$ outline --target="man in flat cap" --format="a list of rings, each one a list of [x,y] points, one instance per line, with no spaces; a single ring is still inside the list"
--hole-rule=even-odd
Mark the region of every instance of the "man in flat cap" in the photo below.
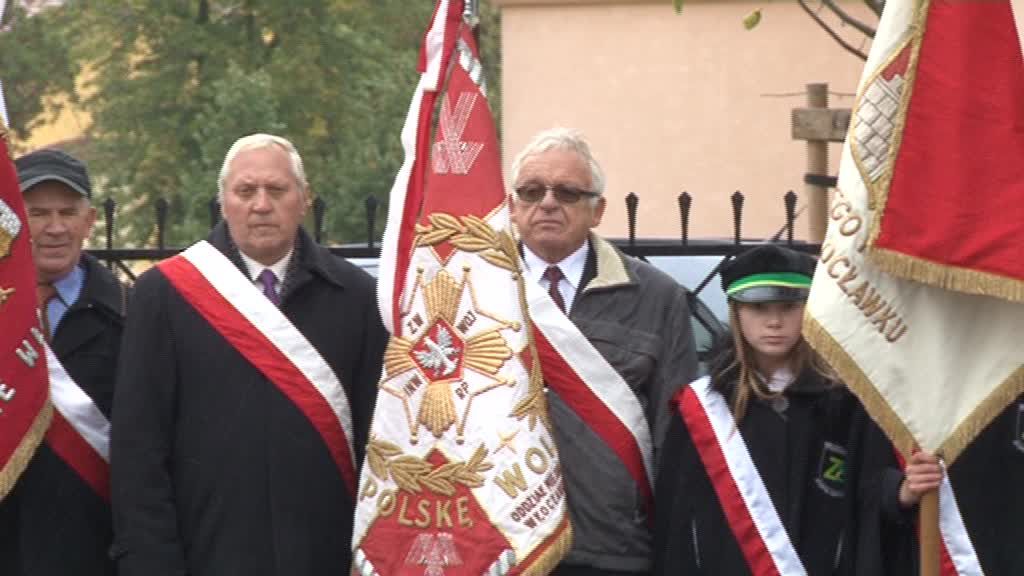
[[[115,574],[108,552],[112,539],[109,500],[108,431],[127,292],[117,279],[94,258],[81,250],[92,228],[96,213],[91,204],[91,183],[85,166],[77,158],[56,149],[43,149],[15,159],[20,187],[24,195],[36,271],[41,326],[54,355],[48,358],[54,418],[46,437],[0,512],[0,546],[6,554],[4,567],[13,565],[13,575],[52,576],[64,575],[99,576]]]

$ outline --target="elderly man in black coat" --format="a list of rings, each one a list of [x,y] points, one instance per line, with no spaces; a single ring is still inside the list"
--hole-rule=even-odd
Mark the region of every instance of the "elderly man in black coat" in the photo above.
[[[45,439],[8,499],[0,506],[0,556],[12,576],[105,576],[114,574],[114,566],[107,553],[112,539],[105,444],[113,400],[115,377],[128,290],[94,258],[81,252],[84,240],[90,234],[96,211],[90,204],[91,186],[85,165],[69,154],[53,149],[42,149],[15,160],[20,186],[24,195],[38,282],[37,290],[42,324],[54,354],[71,379],[66,382],[85,394],[78,397],[93,421],[85,423],[57,399],[66,397],[56,390],[52,395],[58,410]],[[100,451],[87,444],[74,426],[93,426]]]
[[[219,183],[224,220],[206,240],[140,276],[125,337],[112,442],[112,483],[115,535],[114,552],[121,576],[237,576],[340,574],[348,572],[356,473],[373,405],[386,336],[376,305],[374,283],[370,275],[315,244],[300,226],[310,200],[300,156],[287,140],[270,135],[249,135],[235,143],[226,156]]]

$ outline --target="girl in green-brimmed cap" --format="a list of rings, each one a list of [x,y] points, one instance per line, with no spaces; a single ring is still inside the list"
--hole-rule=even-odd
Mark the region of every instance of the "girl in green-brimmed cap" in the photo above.
[[[662,450],[656,486],[655,573],[732,575],[797,574],[826,575],[845,573],[853,561],[847,547],[851,489],[848,483],[848,452],[855,414],[862,414],[855,399],[801,336],[803,312],[816,262],[809,255],[774,245],[764,245],[746,252],[725,265],[721,271],[723,289],[729,298],[732,335],[719,345],[708,376],[694,382],[675,396],[671,425]]]

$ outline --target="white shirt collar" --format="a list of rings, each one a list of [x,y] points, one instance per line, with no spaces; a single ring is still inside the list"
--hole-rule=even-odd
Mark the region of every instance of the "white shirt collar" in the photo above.
[[[573,294],[578,290],[583,274],[589,247],[589,239],[587,239],[578,249],[561,261],[554,264],[559,267],[565,280],[571,285]],[[523,243],[522,248],[527,280],[540,284],[546,269],[553,264],[547,262],[538,256]]]
[[[256,282],[263,270],[268,268],[273,272],[277,279],[277,285],[280,286],[284,283],[286,272],[295,248],[291,248],[280,260],[269,266],[264,265],[252,259],[239,249],[239,253],[245,265],[249,272],[251,281]]]
[[[795,381],[796,377],[788,367],[782,367],[774,372],[770,377],[765,378],[764,375],[759,373],[768,388],[771,392],[778,393],[783,391],[788,388],[791,383]]]

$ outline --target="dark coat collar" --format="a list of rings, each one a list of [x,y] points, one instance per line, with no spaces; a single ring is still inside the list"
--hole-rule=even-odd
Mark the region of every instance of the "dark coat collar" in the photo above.
[[[83,252],[80,261],[85,273],[85,278],[82,291],[78,299],[72,304],[72,309],[94,306],[116,317],[123,319],[126,299],[125,289],[113,274],[106,270],[96,258]]]
[[[315,243],[306,231],[301,226],[297,232],[294,250],[282,291],[282,298],[286,299],[288,295],[315,277],[319,278],[340,288],[345,288],[343,272],[338,260],[325,248]],[[213,228],[207,239],[211,244],[223,253],[249,278],[249,273],[240,255],[239,250],[231,238],[227,224],[223,220]]]

